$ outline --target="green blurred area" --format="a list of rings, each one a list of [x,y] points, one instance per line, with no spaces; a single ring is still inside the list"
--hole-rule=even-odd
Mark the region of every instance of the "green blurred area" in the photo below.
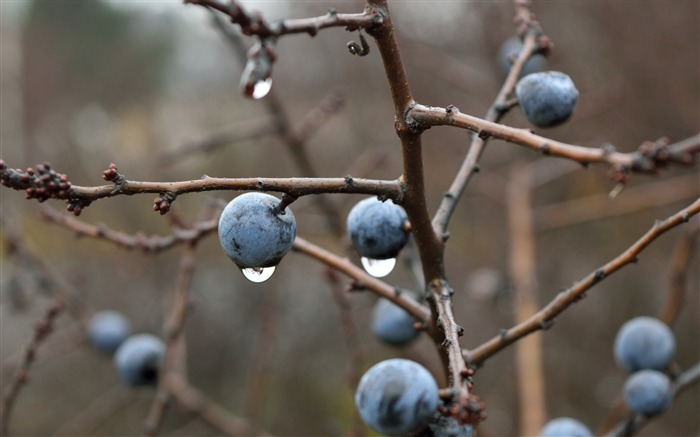
[[[243,65],[202,8],[170,2],[32,1],[20,6],[3,2],[0,50],[1,155],[10,166],[25,168],[47,160],[77,185],[102,185],[101,173],[113,161],[128,179],[168,181],[198,179],[202,174],[225,177],[301,177],[282,141],[272,135],[234,143],[207,154],[177,155],[174,162],[165,162],[162,153],[267,115],[264,102],[243,99],[237,85]],[[277,435],[349,435],[353,428],[354,404],[348,378],[352,356],[343,337],[339,306],[324,279],[324,267],[300,254],[289,254],[271,280],[258,286],[247,282],[222,253],[214,234],[197,245],[197,263],[186,330],[189,374],[193,385],[236,414],[252,417],[255,425]],[[700,5],[697,1],[651,2],[532,2],[538,18],[555,45],[548,66],[571,75],[581,94],[575,116],[563,126],[538,133],[566,142],[595,148],[608,141],[627,153],[644,141],[666,136],[677,142],[700,131]],[[314,134],[306,147],[320,175],[396,179],[401,173],[401,156],[388,89],[376,46],[362,59],[347,53],[346,43],[359,37],[340,29],[326,29],[313,38],[303,35],[285,37],[278,43],[273,86],[293,124],[302,120],[331,90],[343,93],[347,104]],[[499,141],[492,141],[450,224],[445,270],[455,293],[456,320],[465,328],[463,346],[472,348],[513,324],[513,299],[508,278],[508,239],[505,192],[514,167],[532,163],[536,178],[561,171],[563,175],[533,191],[533,209],[608,192],[615,187],[602,166],[585,169]],[[549,417],[573,416],[594,429],[616,399],[626,376],[613,364],[612,345],[617,328],[632,316],[657,314],[669,289],[671,256],[685,229],[674,229],[645,250],[638,262],[600,283],[543,335]],[[514,34],[511,2],[389,2],[414,95],[421,104],[459,107],[463,113],[483,116],[504,78],[496,57],[500,43]],[[137,331],[159,333],[174,290],[181,249],[151,256],[74,235],[39,218],[40,205],[4,188],[0,190],[3,242],[10,233],[71,284],[81,303],[92,310],[115,308],[129,315]],[[30,383],[22,390],[12,420],[15,435],[140,435],[153,392],[122,389],[110,361],[84,344],[78,322],[65,314],[41,351]],[[659,176],[633,175],[618,200],[604,202],[603,210],[613,211],[630,191],[677,178],[690,187],[687,199],[669,194],[654,207],[591,221],[573,222],[536,234],[540,305],[629,247],[655,221],[675,212],[700,194],[698,168],[664,169]],[[37,265],[4,249],[0,302],[2,383],[5,387],[51,291]],[[475,392],[485,403],[489,416],[479,436],[517,435],[518,411],[513,347],[492,358],[475,376]],[[468,136],[458,129],[434,128],[424,134],[426,182],[430,209],[434,212],[467,150]],[[168,219],[152,212],[152,195],[104,199],[86,209],[80,219],[131,233],[168,234]],[[374,297],[368,292],[347,295],[366,356],[365,368],[387,357],[403,356],[423,363],[440,378],[440,361],[428,337],[400,351],[378,343],[368,328]],[[696,252],[689,263],[686,300],[674,330],[678,343],[678,364],[685,369],[700,359],[699,262]],[[698,388],[686,392],[667,414],[650,424],[639,435],[695,435],[700,428]],[[302,198],[293,204],[300,235],[339,254],[347,254],[347,242],[331,235],[313,198]],[[330,6],[342,12],[360,12],[363,2],[250,2],[271,19],[324,15]],[[218,430],[173,407],[166,416],[162,435],[219,435]],[[179,197],[176,203],[186,221],[200,218],[213,199],[229,200],[235,193],[199,193]],[[418,288],[402,262],[387,280],[394,286]],[[362,196],[328,196],[343,216]],[[531,128],[516,109],[503,121],[510,126]]]

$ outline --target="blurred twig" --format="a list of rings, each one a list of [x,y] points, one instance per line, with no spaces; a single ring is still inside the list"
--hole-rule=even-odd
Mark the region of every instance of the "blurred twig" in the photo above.
[[[515,320],[516,324],[523,323],[537,311],[538,307],[536,292],[538,288],[536,274],[536,254],[533,221],[531,209],[532,176],[530,167],[526,164],[520,164],[512,171],[508,186],[507,206],[509,229],[510,253],[509,262],[513,286],[516,297]],[[526,436],[537,435],[546,419],[545,384],[541,336],[532,335],[519,341],[516,346],[516,362],[518,379],[519,415],[520,420],[519,433]]]
[[[60,225],[75,232],[77,237],[87,236],[108,241],[127,249],[137,248],[146,253],[157,253],[171,248],[179,244],[192,244],[217,230],[218,222],[218,217],[195,222],[189,229],[174,226],[172,234],[164,236],[147,236],[141,233],[131,234],[111,229],[103,224],[93,225],[73,217],[67,213],[61,212],[49,207],[41,209],[41,217],[46,220]]]
[[[196,389],[189,384],[185,379],[175,374],[168,375],[168,388],[175,401],[185,409],[198,415],[202,419],[219,430],[231,436],[269,436],[270,434],[264,431],[255,429],[245,420],[236,416],[216,403],[210,400]]]
[[[145,422],[145,434],[150,437],[157,435],[165,413],[170,396],[168,383],[171,373],[186,379],[186,348],[184,334],[184,324],[187,312],[189,292],[196,264],[194,247],[195,243],[191,241],[186,244],[181,258],[170,312],[165,323],[164,329],[166,348],[165,356],[160,370],[157,391]]]
[[[684,298],[686,291],[686,281],[692,255],[698,244],[698,235],[700,232],[700,227],[697,223],[683,234],[677,243],[671,259],[670,269],[670,278],[667,290],[665,303],[659,312],[658,318],[666,324],[672,326],[683,306]]]
[[[689,174],[652,182],[627,188],[613,200],[606,194],[597,194],[538,207],[535,211],[535,224],[538,232],[542,232],[596,220],[634,213],[642,210],[655,208],[696,197],[700,194],[700,190],[697,185],[697,174]]]
[[[555,318],[573,304],[581,299],[588,290],[605,278],[627,265],[637,261],[641,252],[657,238],[666,232],[686,222],[700,211],[700,197],[690,205],[664,220],[656,222],[649,231],[648,231],[630,247],[611,261],[592,272],[587,276],[573,285],[563,290],[550,302],[543,308],[527,320],[509,329],[505,329],[498,335],[475,348],[465,352],[465,359],[472,365],[480,365],[491,356],[516,341],[534,332],[551,327]]]
[[[61,313],[65,307],[65,301],[61,298],[55,297],[50,302],[42,318],[36,323],[33,336],[25,349],[22,360],[8,386],[4,391],[3,396],[3,404],[0,413],[0,433],[7,436],[9,432],[10,419],[13,407],[23,385],[27,383],[30,378],[30,374],[29,370],[36,357],[39,346],[44,342],[50,333],[54,330],[54,326],[56,319]]]
[[[125,388],[121,383],[114,386],[95,398],[79,413],[54,431],[53,436],[71,436],[95,434],[95,430],[103,421],[117,410],[133,402],[133,392]]]

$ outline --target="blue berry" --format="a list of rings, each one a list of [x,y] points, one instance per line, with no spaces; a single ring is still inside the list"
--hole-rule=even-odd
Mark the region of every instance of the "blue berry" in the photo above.
[[[439,403],[438,386],[430,372],[418,363],[404,359],[389,359],[373,366],[362,376],[355,395],[355,405],[364,423],[377,432],[383,434],[393,436],[410,434],[418,431],[428,423],[435,413]]]
[[[588,427],[579,421],[568,417],[560,417],[562,418],[557,418],[550,421],[541,429],[540,434],[541,437],[593,437],[593,434]]]
[[[405,225],[408,219],[407,215],[402,207],[395,204],[390,200],[383,202],[372,196],[359,202],[351,209],[347,219],[347,229],[354,246],[360,255],[372,259],[386,259],[395,258],[408,241],[408,235]]]
[[[97,312],[93,315],[88,323],[87,330],[87,334],[90,341],[97,349],[107,353],[113,353],[120,345],[131,333],[131,327],[127,318],[119,312],[108,310]]]
[[[529,74],[520,79],[516,86],[515,92],[518,99],[521,111],[528,120],[535,125],[543,128],[556,126],[568,120],[573,112],[577,102],[578,91],[570,77],[563,73],[554,71]]]
[[[675,338],[669,327],[657,319],[650,317],[641,316],[628,321],[618,331],[614,344],[614,354],[617,364],[624,370],[631,373],[644,369],[662,370],[666,368],[675,354]]]
[[[632,412],[649,416],[657,415],[665,411],[671,402],[673,395],[670,380],[665,374],[655,370],[641,370],[628,377],[623,389],[623,396],[626,404]]]
[[[289,207],[283,212],[279,210],[280,200],[273,196],[263,193],[250,192],[241,195],[233,199],[223,211],[219,221],[218,230],[220,242],[226,254],[241,268],[259,268],[276,266],[292,247],[296,236],[296,224],[294,216]]]
[[[149,334],[139,334],[129,337],[117,350],[114,359],[118,371],[122,380],[127,384],[134,387],[141,386],[156,385],[159,371],[165,352],[165,345],[159,338]]]
[[[498,56],[498,61],[504,73],[508,74],[512,66],[512,60],[515,60],[523,48],[523,43],[519,37],[512,37],[503,42],[503,43],[499,49]],[[521,77],[534,73],[542,71],[546,68],[547,62],[545,57],[540,54],[534,54],[526,61],[521,71],[520,76]]]
[[[372,313],[372,330],[375,336],[381,340],[390,344],[398,346],[404,345],[415,339],[419,333],[415,328],[416,319],[403,309],[386,298],[381,298],[377,300]]]

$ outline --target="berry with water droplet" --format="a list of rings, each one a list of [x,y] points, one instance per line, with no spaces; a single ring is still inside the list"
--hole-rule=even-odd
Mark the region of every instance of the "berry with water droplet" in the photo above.
[[[375,197],[371,197],[358,202],[351,210],[347,219],[347,229],[354,246],[361,256],[371,259],[379,260],[395,258],[408,241],[408,233],[405,225],[408,219],[407,215],[403,208],[389,200],[382,202]]]
[[[218,226],[219,240],[224,251],[235,264],[242,269],[259,269],[276,266],[292,247],[296,236],[296,224],[294,215],[288,206],[284,211],[279,210],[280,200],[273,196],[265,193],[250,192],[241,195],[232,200],[225,208],[221,215]]]

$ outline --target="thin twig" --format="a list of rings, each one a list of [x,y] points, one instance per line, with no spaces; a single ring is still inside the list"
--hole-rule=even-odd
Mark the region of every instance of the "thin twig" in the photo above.
[[[554,319],[573,304],[583,298],[585,293],[600,281],[626,266],[637,261],[640,253],[657,238],[666,232],[686,222],[700,211],[700,197],[690,205],[662,221],[658,221],[644,235],[625,251],[611,261],[592,272],[587,276],[559,293],[551,302],[527,320],[509,329],[505,329],[501,333],[472,350],[464,351],[465,358],[470,365],[480,365],[494,354],[518,340],[534,332],[544,329],[548,329],[554,323]]]
[[[658,318],[666,324],[672,326],[676,320],[679,313],[683,306],[684,299],[686,292],[686,280],[690,266],[691,257],[698,244],[698,235],[700,232],[700,227],[696,224],[683,234],[677,243],[671,259],[670,272],[670,279],[668,287],[666,291],[666,299],[664,304],[659,313]]]
[[[175,401],[183,408],[198,415],[202,419],[219,430],[231,436],[271,436],[266,431],[255,429],[245,420],[235,415],[216,403],[212,401],[192,386],[183,378],[174,374],[168,375],[168,388]]]
[[[54,329],[55,320],[61,313],[65,307],[65,303],[61,298],[57,297],[52,299],[42,317],[35,325],[33,337],[28,344],[25,349],[22,360],[8,386],[5,390],[3,396],[3,405],[0,414],[0,433],[7,436],[9,432],[10,419],[13,407],[23,385],[29,381],[30,375],[30,368],[36,357],[39,346],[44,342]]]
[[[531,167],[521,164],[512,171],[508,186],[507,208],[509,228],[510,253],[509,262],[513,286],[516,297],[515,322],[522,323],[534,314],[538,308],[536,292],[538,288],[536,274],[536,251],[531,207],[532,181]],[[521,435],[537,435],[546,419],[545,377],[544,373],[542,343],[541,337],[533,335],[523,339],[516,344],[516,358],[520,420],[519,431]]]
[[[114,230],[102,224],[93,225],[77,219],[68,213],[58,211],[49,207],[41,209],[41,217],[46,220],[60,225],[75,232],[77,238],[86,236],[111,242],[126,249],[139,249],[146,253],[158,253],[180,244],[191,244],[196,242],[217,230],[218,222],[218,217],[196,222],[188,230],[176,226],[171,234],[164,236],[147,236],[141,233],[131,234]]]
[[[162,423],[171,393],[168,384],[169,378],[172,373],[186,379],[186,353],[183,330],[188,306],[188,298],[196,263],[193,241],[185,245],[180,262],[173,298],[173,302],[164,327],[166,350],[162,366],[160,370],[158,385],[149,413],[145,421],[145,434],[150,437],[156,436]]]

